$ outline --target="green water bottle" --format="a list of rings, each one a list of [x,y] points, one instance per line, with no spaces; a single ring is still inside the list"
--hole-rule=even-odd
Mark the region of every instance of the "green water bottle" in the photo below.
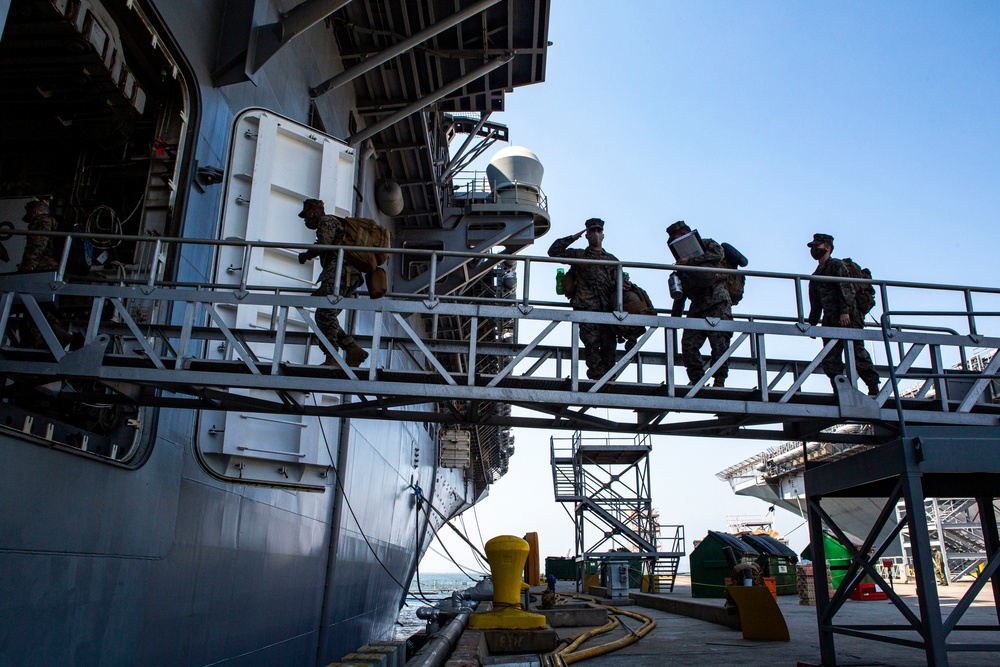
[[[564,294],[563,286],[564,272],[564,268],[558,268],[556,272],[556,283],[555,288],[556,294],[560,295]]]

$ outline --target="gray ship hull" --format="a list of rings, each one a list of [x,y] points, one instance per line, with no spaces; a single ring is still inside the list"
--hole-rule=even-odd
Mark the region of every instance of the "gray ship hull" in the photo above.
[[[192,453],[192,413],[163,411],[149,461],[138,470],[121,470],[41,446],[2,438],[0,448],[5,459],[0,562],[4,622],[0,631],[0,662],[7,664],[233,664],[312,664],[319,656],[339,656],[372,639],[390,639],[403,592],[375,558],[349,514],[335,534],[333,494],[229,485],[206,475]],[[361,434],[373,432],[360,422],[352,439],[344,487],[371,545],[396,579],[408,584],[418,552],[414,496],[400,476],[398,438],[376,448]]]
[[[0,665],[323,665],[372,640],[393,638],[395,620],[422,553],[443,522],[418,506],[418,493],[449,518],[468,508],[485,494],[485,485],[474,483],[465,469],[438,467],[435,430],[418,423],[339,419],[319,453],[339,472],[309,487],[248,481],[223,476],[206,463],[199,441],[206,426],[194,410],[142,410],[142,443],[135,458],[126,462],[23,430],[9,414],[0,434],[0,604]],[[274,22],[294,3],[169,1],[80,3],[15,0],[4,17],[2,47],[8,64],[34,52],[37,29],[73,35],[70,14],[83,5],[108,33],[110,42],[142,57],[154,81],[143,100],[129,88],[126,106],[160,105],[159,127],[146,130],[153,148],[151,162],[176,160],[160,178],[151,173],[143,208],[144,233],[218,239],[224,205],[222,188],[203,167],[224,170],[237,116],[247,108],[262,108],[303,123],[320,118],[330,136],[348,136],[357,110],[351,85],[313,101],[308,89],[340,71],[339,47],[329,24],[319,23],[237,84],[225,82],[226,27]],[[202,248],[195,247],[167,260],[166,271],[180,282],[211,283],[215,265]],[[370,195],[374,185],[374,164],[362,168],[359,194]],[[16,209],[40,189],[19,191],[2,213],[20,216]],[[19,144],[15,129],[2,139],[29,154],[31,144]],[[0,270],[12,271],[20,249],[8,243],[15,260]],[[125,82],[128,74],[118,64],[114,80]],[[162,206],[155,205],[153,190],[164,190]],[[370,333],[371,322],[359,322],[358,333]],[[156,215],[168,221],[157,231]]]

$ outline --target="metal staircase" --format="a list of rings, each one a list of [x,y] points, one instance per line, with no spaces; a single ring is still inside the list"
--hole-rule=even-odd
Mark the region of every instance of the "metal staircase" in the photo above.
[[[655,593],[665,587],[672,592],[680,559],[684,554],[683,526],[661,526],[652,507],[648,460],[651,444],[650,436],[642,435],[631,438],[585,438],[578,432],[568,439],[550,438],[550,452],[555,500],[573,505],[578,585],[582,584],[594,565],[609,560],[626,560],[636,567]],[[663,529],[674,529],[666,549],[661,538]]]
[[[938,545],[944,557],[944,574],[947,582],[955,581],[968,574],[976,575],[987,561],[988,556],[978,504],[974,498],[926,498],[924,504],[927,520],[927,529],[932,543]],[[913,547],[909,528],[904,528],[899,535],[908,577],[913,560]],[[905,506],[899,502],[896,507],[897,521],[905,515]]]

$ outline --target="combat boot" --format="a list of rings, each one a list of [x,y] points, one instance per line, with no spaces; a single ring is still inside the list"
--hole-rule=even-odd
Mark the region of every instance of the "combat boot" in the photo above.
[[[878,395],[880,391],[880,386],[877,381],[872,383],[866,383],[867,387],[868,395],[873,397]]]
[[[342,349],[346,352],[346,359],[348,366],[356,368],[360,366],[369,356],[361,347],[356,344],[353,344]]]
[[[323,366],[330,366],[335,368],[338,367],[336,360],[334,355],[329,352],[324,351],[325,355],[325,360],[320,364]]]

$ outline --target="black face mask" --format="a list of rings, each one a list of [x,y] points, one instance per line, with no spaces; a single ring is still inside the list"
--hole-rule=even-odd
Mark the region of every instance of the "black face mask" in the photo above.
[[[826,253],[826,249],[821,247],[813,247],[810,249],[810,253],[813,258],[818,260],[823,257]]]

